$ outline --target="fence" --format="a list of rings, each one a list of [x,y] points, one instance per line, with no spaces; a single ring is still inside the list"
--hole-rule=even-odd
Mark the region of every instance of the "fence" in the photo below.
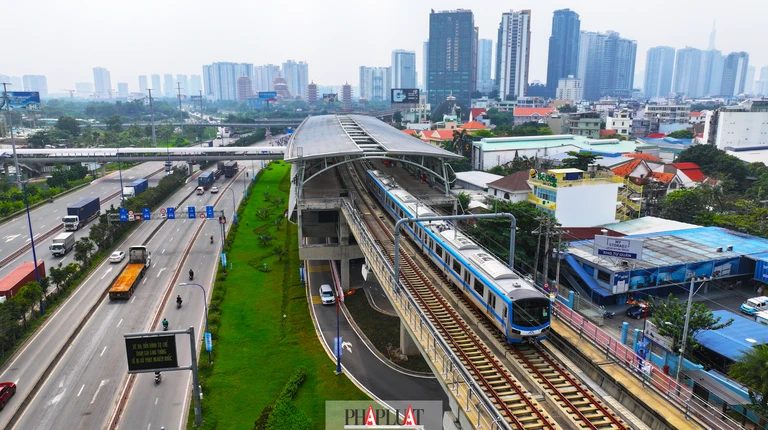
[[[664,373],[663,370],[648,360],[644,360],[631,349],[600,329],[597,325],[562,303],[556,300],[554,304],[556,318],[567,324],[577,332],[581,338],[586,338],[605,353],[607,357],[623,367],[631,374],[643,381],[643,385],[647,386],[666,398],[687,415],[693,415],[699,420],[712,428],[723,429],[740,429],[744,427],[713,405],[695,395],[690,386],[682,384],[678,385],[676,379]]]

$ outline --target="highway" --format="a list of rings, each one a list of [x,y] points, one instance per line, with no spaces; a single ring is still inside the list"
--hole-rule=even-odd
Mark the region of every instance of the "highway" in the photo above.
[[[158,316],[157,312],[168,296],[168,289],[175,285],[177,273],[182,272],[181,281],[187,281],[186,275],[189,268],[195,269],[198,281],[209,284],[217,259],[217,249],[220,244],[219,224],[215,221],[177,219],[162,221],[148,221],[149,225],[139,229],[119,248],[126,250],[129,246],[148,241],[147,245],[152,254],[152,266],[130,301],[111,301],[102,295],[125,262],[119,265],[102,264],[86,283],[80,286],[74,297],[81,301],[75,312],[81,315],[96,304],[93,314],[53,369],[13,428],[23,429],[32,428],[104,428],[128,375],[123,333],[152,330],[164,316],[168,318],[172,328],[186,328],[190,325],[198,326],[203,314],[201,293],[188,287],[184,288],[185,306],[177,311],[173,299],[169,302],[172,309]],[[228,213],[232,212],[231,192],[224,189],[218,194],[186,197],[194,191],[195,184],[191,183],[169,199],[168,205],[194,205],[198,207],[211,204]],[[168,389],[166,399],[182,408],[188,384],[177,386],[178,392],[172,392],[174,378],[183,379],[183,372],[165,375],[164,384],[158,387]],[[66,336],[60,323],[57,327],[48,327],[40,333],[52,343],[61,344]],[[184,260],[184,255],[198,227],[202,227],[201,237],[195,241],[191,254]],[[188,339],[179,339],[180,357],[188,350]],[[152,376],[138,379],[137,387],[148,384],[152,389]],[[222,187],[233,182],[222,178],[215,185]],[[215,244],[211,245],[206,237],[214,233]],[[45,356],[49,356],[58,348],[51,348],[51,352],[40,351]],[[70,315],[71,325],[81,316]],[[150,233],[161,224],[159,230],[150,238]]]

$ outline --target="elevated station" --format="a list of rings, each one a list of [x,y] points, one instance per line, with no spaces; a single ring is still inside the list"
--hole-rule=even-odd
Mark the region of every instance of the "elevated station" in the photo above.
[[[423,142],[403,133],[372,117],[359,115],[326,115],[307,118],[294,133],[285,149],[284,161],[292,163],[292,183],[289,207],[289,219],[299,224],[299,251],[301,260],[336,260],[340,262],[342,289],[349,290],[349,260],[364,258],[341,212],[341,198],[350,196],[341,179],[337,167],[356,161],[367,160],[386,169],[407,186],[412,186],[415,194],[422,196],[432,204],[447,206],[455,210],[456,198],[450,194],[448,177],[450,167],[444,162],[461,156]],[[322,238],[319,245],[317,240],[308,241],[307,238]]]

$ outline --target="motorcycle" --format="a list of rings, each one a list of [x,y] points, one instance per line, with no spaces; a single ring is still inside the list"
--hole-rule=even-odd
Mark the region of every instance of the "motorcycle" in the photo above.
[[[155,372],[155,376],[154,378],[155,384],[160,384],[162,378],[160,372]]]
[[[615,316],[615,312],[605,310],[602,306],[601,308],[601,313],[604,318],[614,319],[612,318]]]
[[[191,272],[189,274],[189,279],[191,282],[194,278],[194,274],[195,273]]]
[[[175,304],[177,304],[176,308],[179,309],[182,307],[182,303],[181,301],[177,301],[177,303]]]
[[[213,236],[210,236],[210,243],[213,244],[214,242],[214,240]]]
[[[168,323],[166,322],[164,323],[163,324],[163,331],[167,331],[168,329]]]

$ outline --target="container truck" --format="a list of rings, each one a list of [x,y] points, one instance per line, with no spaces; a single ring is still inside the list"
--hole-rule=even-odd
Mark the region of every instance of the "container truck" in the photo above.
[[[148,179],[139,179],[127,185],[123,189],[123,198],[127,198],[134,197],[147,190],[148,186]]]
[[[67,233],[62,233],[56,236],[53,240],[52,245],[49,246],[49,250],[51,251],[54,256],[63,256],[67,254],[70,250],[74,248],[75,242],[75,234],[71,232]]]
[[[226,178],[230,178],[234,176],[237,172],[238,170],[238,166],[236,161],[230,161],[225,164],[224,169],[224,174]]]
[[[99,216],[100,212],[100,202],[99,198],[85,198],[67,208],[67,216],[63,217],[63,222],[65,231],[75,231],[82,227],[86,224]]]
[[[129,299],[132,295],[134,290],[144,275],[147,269],[151,264],[151,254],[145,246],[134,246],[129,248],[128,256],[129,260],[127,264],[112,285],[109,291],[109,296],[110,300],[119,299]]]
[[[198,186],[203,187],[204,191],[210,188],[214,181],[215,180],[213,172],[203,172],[198,178]]]
[[[220,176],[224,173],[224,169],[225,163],[223,162],[219,162],[218,161],[216,170],[214,172],[214,176],[215,180],[218,180]]]
[[[0,280],[0,297],[7,299],[11,298],[27,283],[36,281],[35,268],[35,264],[32,262],[24,262],[22,264]],[[37,272],[42,280],[45,275],[45,270],[44,261],[38,259],[37,266]]]

